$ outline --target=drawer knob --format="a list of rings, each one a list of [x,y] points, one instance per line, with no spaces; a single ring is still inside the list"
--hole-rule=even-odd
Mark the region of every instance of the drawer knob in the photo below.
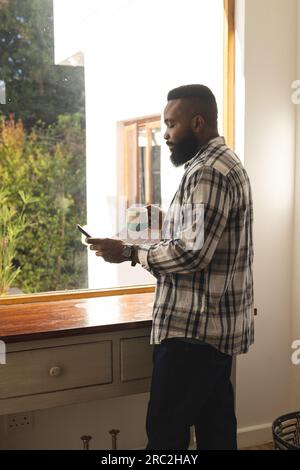
[[[60,366],[54,366],[49,369],[49,375],[53,377],[56,377],[60,375],[62,370]]]

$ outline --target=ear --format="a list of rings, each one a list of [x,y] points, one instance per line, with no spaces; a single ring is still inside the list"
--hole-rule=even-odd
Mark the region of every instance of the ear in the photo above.
[[[201,115],[197,115],[193,117],[191,121],[191,127],[194,132],[198,132],[203,130],[205,123],[205,122],[202,116]]]

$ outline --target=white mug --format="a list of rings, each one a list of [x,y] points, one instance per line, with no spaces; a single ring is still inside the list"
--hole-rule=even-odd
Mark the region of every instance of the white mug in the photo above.
[[[128,238],[133,239],[141,238],[142,239],[148,237],[148,212],[146,208],[142,206],[132,206],[127,209],[126,214],[126,221],[128,236]]]

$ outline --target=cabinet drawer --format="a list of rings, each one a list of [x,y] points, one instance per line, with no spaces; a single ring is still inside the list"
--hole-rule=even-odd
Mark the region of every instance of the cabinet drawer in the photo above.
[[[112,382],[112,345],[110,340],[97,342],[74,344],[65,346],[53,347],[13,352],[7,354],[7,364],[0,367],[0,399],[43,393],[54,391],[84,387],[91,385],[107,384]]]
[[[127,382],[151,377],[152,371],[152,356],[153,348],[149,342],[149,336],[143,337],[134,337],[120,340],[120,350],[121,358],[120,362],[121,368],[121,382]]]

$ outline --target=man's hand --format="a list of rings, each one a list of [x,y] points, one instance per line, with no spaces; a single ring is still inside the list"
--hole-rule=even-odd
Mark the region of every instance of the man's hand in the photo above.
[[[102,256],[105,261],[112,263],[120,263],[128,260],[123,256],[123,250],[125,245],[123,241],[109,238],[86,238],[86,242],[90,245],[90,250],[95,251],[96,256]]]
[[[165,214],[158,206],[152,205],[147,205],[146,208],[148,212],[148,225],[150,229],[158,230],[162,230],[163,221]]]

